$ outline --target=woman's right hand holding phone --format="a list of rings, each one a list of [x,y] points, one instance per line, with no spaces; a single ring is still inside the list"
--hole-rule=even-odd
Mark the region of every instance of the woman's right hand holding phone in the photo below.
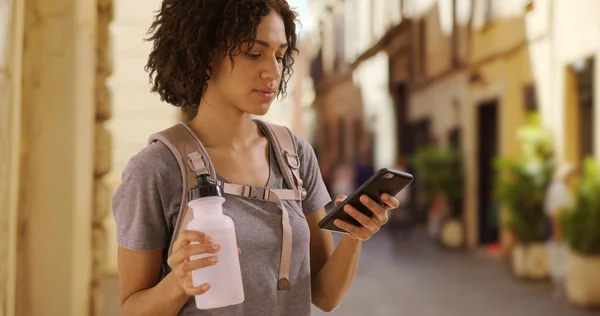
[[[216,264],[218,260],[217,256],[209,256],[195,260],[190,260],[191,256],[203,254],[211,254],[216,253],[220,250],[220,246],[214,243],[210,237],[203,233],[195,231],[186,230],[181,233],[173,245],[173,251],[167,262],[176,277],[179,284],[186,294],[190,296],[203,294],[210,289],[210,284],[206,283],[202,284],[198,287],[194,287],[192,280],[191,272],[197,269],[212,266]]]

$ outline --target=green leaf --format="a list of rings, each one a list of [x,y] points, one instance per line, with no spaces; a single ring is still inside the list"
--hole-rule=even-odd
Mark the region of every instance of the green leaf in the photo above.
[[[600,166],[596,160],[588,156],[584,161],[581,179],[578,189],[576,192],[574,205],[566,210],[563,214],[560,219],[561,226],[570,248],[583,254],[596,255],[600,255]]]
[[[527,125],[517,131],[521,147],[521,153],[517,158],[498,157],[494,162],[498,175],[495,188],[498,202],[509,209],[508,220],[502,224],[512,230],[521,242],[538,242],[546,239],[546,218],[544,212],[545,193],[551,180],[555,165],[553,144],[550,132],[542,127],[540,117],[536,114],[532,114]]]

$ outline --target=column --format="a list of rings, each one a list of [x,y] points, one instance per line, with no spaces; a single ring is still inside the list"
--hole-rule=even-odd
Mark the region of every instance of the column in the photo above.
[[[96,106],[96,38],[97,1],[92,0],[31,0],[24,4],[24,41],[22,59],[21,130],[18,213],[17,250],[17,280],[16,315],[90,315],[92,274],[94,274],[92,233],[94,178],[102,173],[100,160],[95,160],[95,153],[101,152],[95,141],[103,138],[95,132]]]
[[[20,92],[21,86],[17,83],[21,82],[21,60],[23,32],[23,1],[9,0],[0,0],[0,259],[0,301],[0,315],[14,316],[16,304],[16,256],[17,220],[19,184],[20,125]]]

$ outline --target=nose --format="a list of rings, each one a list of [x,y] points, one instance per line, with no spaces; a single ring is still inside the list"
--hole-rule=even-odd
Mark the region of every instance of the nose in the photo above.
[[[263,79],[271,81],[278,81],[281,75],[282,67],[282,65],[278,62],[277,58],[273,56],[272,58],[267,58],[262,64],[261,75],[261,79]]]

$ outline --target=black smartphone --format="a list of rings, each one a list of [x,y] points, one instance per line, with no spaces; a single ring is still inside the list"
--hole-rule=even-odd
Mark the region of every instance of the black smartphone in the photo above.
[[[413,180],[413,176],[407,173],[387,168],[383,168],[379,170],[341,203],[337,207],[333,207],[319,223],[319,228],[342,233],[347,233],[346,231],[334,225],[334,220],[339,219],[359,227],[363,226],[343,210],[345,205],[349,204],[362,213],[369,217],[373,216],[373,213],[365,206],[359,200],[362,195],[366,195],[373,200],[382,205],[384,204],[381,200],[381,195],[386,193],[394,196],[409,185]]]

